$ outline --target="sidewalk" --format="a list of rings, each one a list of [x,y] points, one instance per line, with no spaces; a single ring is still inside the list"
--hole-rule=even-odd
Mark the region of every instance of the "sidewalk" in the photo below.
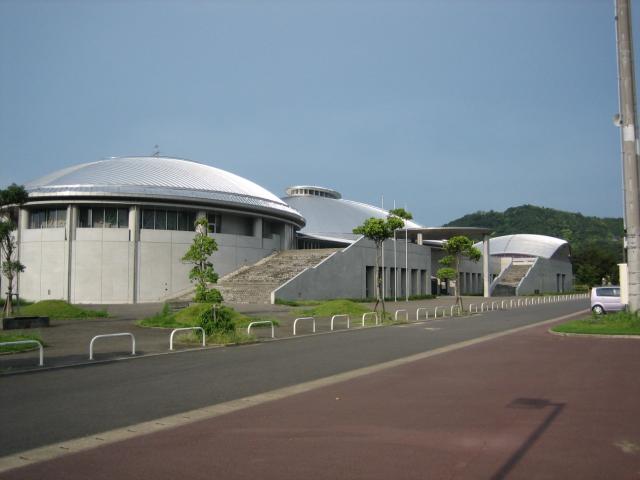
[[[547,326],[538,326],[472,346],[200,422],[19,469],[0,476],[7,479],[56,478],[72,479],[153,478],[298,479],[302,478],[325,479],[573,479],[638,478],[640,471],[640,418],[637,414],[640,386],[634,366],[640,362],[640,340],[561,337],[547,334]],[[418,335],[423,334],[424,325],[411,325]]]
[[[150,304],[120,305],[88,305],[87,308],[106,309],[111,316],[107,318],[58,320],[52,320],[49,328],[25,330],[25,333],[38,333],[47,346],[44,352],[46,367],[81,364],[89,362],[89,343],[94,336],[98,335],[127,332],[135,336],[137,356],[168,352],[171,329],[157,328],[144,328],[136,325],[137,320],[150,316],[162,309],[162,303]],[[296,311],[305,307],[291,307],[284,305],[252,304],[228,304],[239,311],[250,316],[267,316],[277,318],[280,326],[275,327],[275,338],[284,338],[292,336]],[[94,360],[111,360],[131,357],[132,342],[129,336],[97,340],[94,347]],[[446,307],[448,316],[449,309],[455,302],[454,297],[445,297],[428,300],[386,302],[386,309],[391,314],[400,309],[405,310],[410,321],[416,320],[416,308],[426,308],[432,318],[436,306]],[[0,373],[37,369],[37,351],[16,354],[0,355]],[[317,317],[316,322],[316,333],[330,332],[330,317]],[[254,328],[251,333],[261,340],[268,340],[271,335],[271,328]],[[312,333],[311,322],[300,322],[296,330],[299,335]],[[480,297],[464,297],[465,306],[474,303],[497,301]],[[179,344],[180,337],[176,337],[176,350],[199,347],[196,345]],[[350,319],[352,329],[361,326],[361,317]],[[336,330],[347,328],[344,318],[335,324]],[[374,304],[362,304],[373,310]],[[500,297],[499,301],[511,299],[506,297]],[[11,332],[20,333],[20,329]],[[399,317],[404,319],[404,313]]]

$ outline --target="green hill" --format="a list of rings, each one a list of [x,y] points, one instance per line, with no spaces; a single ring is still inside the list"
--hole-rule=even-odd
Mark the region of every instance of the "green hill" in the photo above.
[[[524,205],[507,209],[503,212],[489,211],[478,211],[449,222],[444,226],[486,227],[494,230],[493,236],[499,236],[520,233],[547,235],[568,240],[572,249],[572,260],[577,283],[593,285],[599,283],[603,277],[610,277],[612,281],[617,282],[618,276],[617,263],[622,262],[622,240],[624,233],[622,218],[601,218],[531,205]]]

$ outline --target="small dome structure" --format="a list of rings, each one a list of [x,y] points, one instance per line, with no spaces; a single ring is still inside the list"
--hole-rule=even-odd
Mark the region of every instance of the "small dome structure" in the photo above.
[[[492,238],[490,241],[490,254],[493,256],[522,257],[539,257],[548,259],[556,257],[566,257],[570,255],[570,248],[567,241],[557,238],[548,236],[532,234],[515,234]]]

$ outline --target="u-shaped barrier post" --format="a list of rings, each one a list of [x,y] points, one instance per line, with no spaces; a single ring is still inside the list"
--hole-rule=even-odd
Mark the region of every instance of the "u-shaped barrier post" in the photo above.
[[[494,301],[492,301],[491,304],[491,308],[492,312],[494,309],[494,305],[495,305],[495,309],[498,309],[499,307],[499,306],[498,302]]]
[[[506,300],[502,300],[501,302],[501,306],[500,308],[504,310],[505,308],[505,304]]]
[[[478,313],[478,309],[477,304],[471,303],[473,304],[469,304],[469,313]],[[474,307],[476,308],[473,308]]]
[[[394,314],[394,319],[397,323],[398,319],[398,315],[400,312],[404,312],[405,320],[406,322],[410,322],[409,321],[408,311],[404,309],[398,309],[400,310],[396,310]]]
[[[248,327],[247,328],[247,335],[250,335],[252,325],[253,326],[259,324],[270,324],[271,326],[271,338],[275,338],[275,333],[273,321],[267,320],[263,320],[265,321],[257,321],[249,323]]]
[[[438,309],[441,308],[442,310],[442,317],[445,317],[446,315],[445,307],[443,306],[436,306],[434,312],[434,318],[437,318]]]
[[[460,306],[458,305],[452,305],[450,309],[450,316],[453,317],[454,315],[453,313],[455,308],[458,312],[458,316],[460,316],[462,315]]]
[[[428,311],[427,307],[418,307],[416,311],[416,321],[420,320],[419,319],[420,311],[424,311],[425,313],[425,320],[428,320],[429,316],[428,315]]]
[[[95,336],[91,339],[89,349],[89,360],[94,360],[93,353],[94,344],[97,339],[104,338],[118,337],[127,336],[131,337],[132,343],[132,351],[131,355],[135,355],[135,338],[133,334],[126,332],[122,332],[124,333],[104,334]]]
[[[340,314],[336,315],[333,315],[331,319],[331,331],[335,330],[334,329],[334,320],[337,318],[347,318],[347,329],[351,328],[350,327],[350,316],[346,314]]]
[[[173,329],[170,335],[170,341],[169,350],[172,351],[173,349],[173,344],[175,332],[176,333],[181,331],[200,330],[202,334],[202,346],[205,347],[206,345],[206,337],[204,329],[201,327],[186,327],[184,328],[179,328]]]
[[[486,302],[482,302],[484,303],[481,303],[481,310],[479,311],[484,312],[485,308],[486,305],[487,307],[487,312],[488,310],[488,304]]]
[[[44,366],[43,358],[44,360],[43,351],[43,347],[42,343],[36,340],[20,340],[16,341],[0,342],[0,346],[8,345],[29,344],[37,344],[39,349],[39,362],[38,366]]]
[[[313,333],[316,333],[316,322],[314,317],[301,317],[295,319],[293,325],[293,337],[294,335],[295,337],[296,333],[297,322],[301,320],[312,320]]]
[[[377,312],[373,311],[375,312],[367,312],[362,315],[362,327],[366,326],[365,325],[365,320],[367,316],[372,315],[375,317],[375,325],[378,325],[379,321],[379,317]]]

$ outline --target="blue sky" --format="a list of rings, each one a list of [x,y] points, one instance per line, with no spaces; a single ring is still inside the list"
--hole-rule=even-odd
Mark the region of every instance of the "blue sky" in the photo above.
[[[313,184],[335,188],[347,198],[379,205],[382,194],[386,205],[406,206],[421,223],[435,226],[476,210],[499,210],[526,203],[602,216],[622,216],[621,171],[619,133],[610,120],[618,110],[613,0],[235,1],[0,1],[0,184],[23,183],[56,169],[111,156],[150,154],[158,143],[162,154],[195,160],[245,176],[280,196],[288,185]],[[636,36],[640,36],[637,5],[633,15]]]

